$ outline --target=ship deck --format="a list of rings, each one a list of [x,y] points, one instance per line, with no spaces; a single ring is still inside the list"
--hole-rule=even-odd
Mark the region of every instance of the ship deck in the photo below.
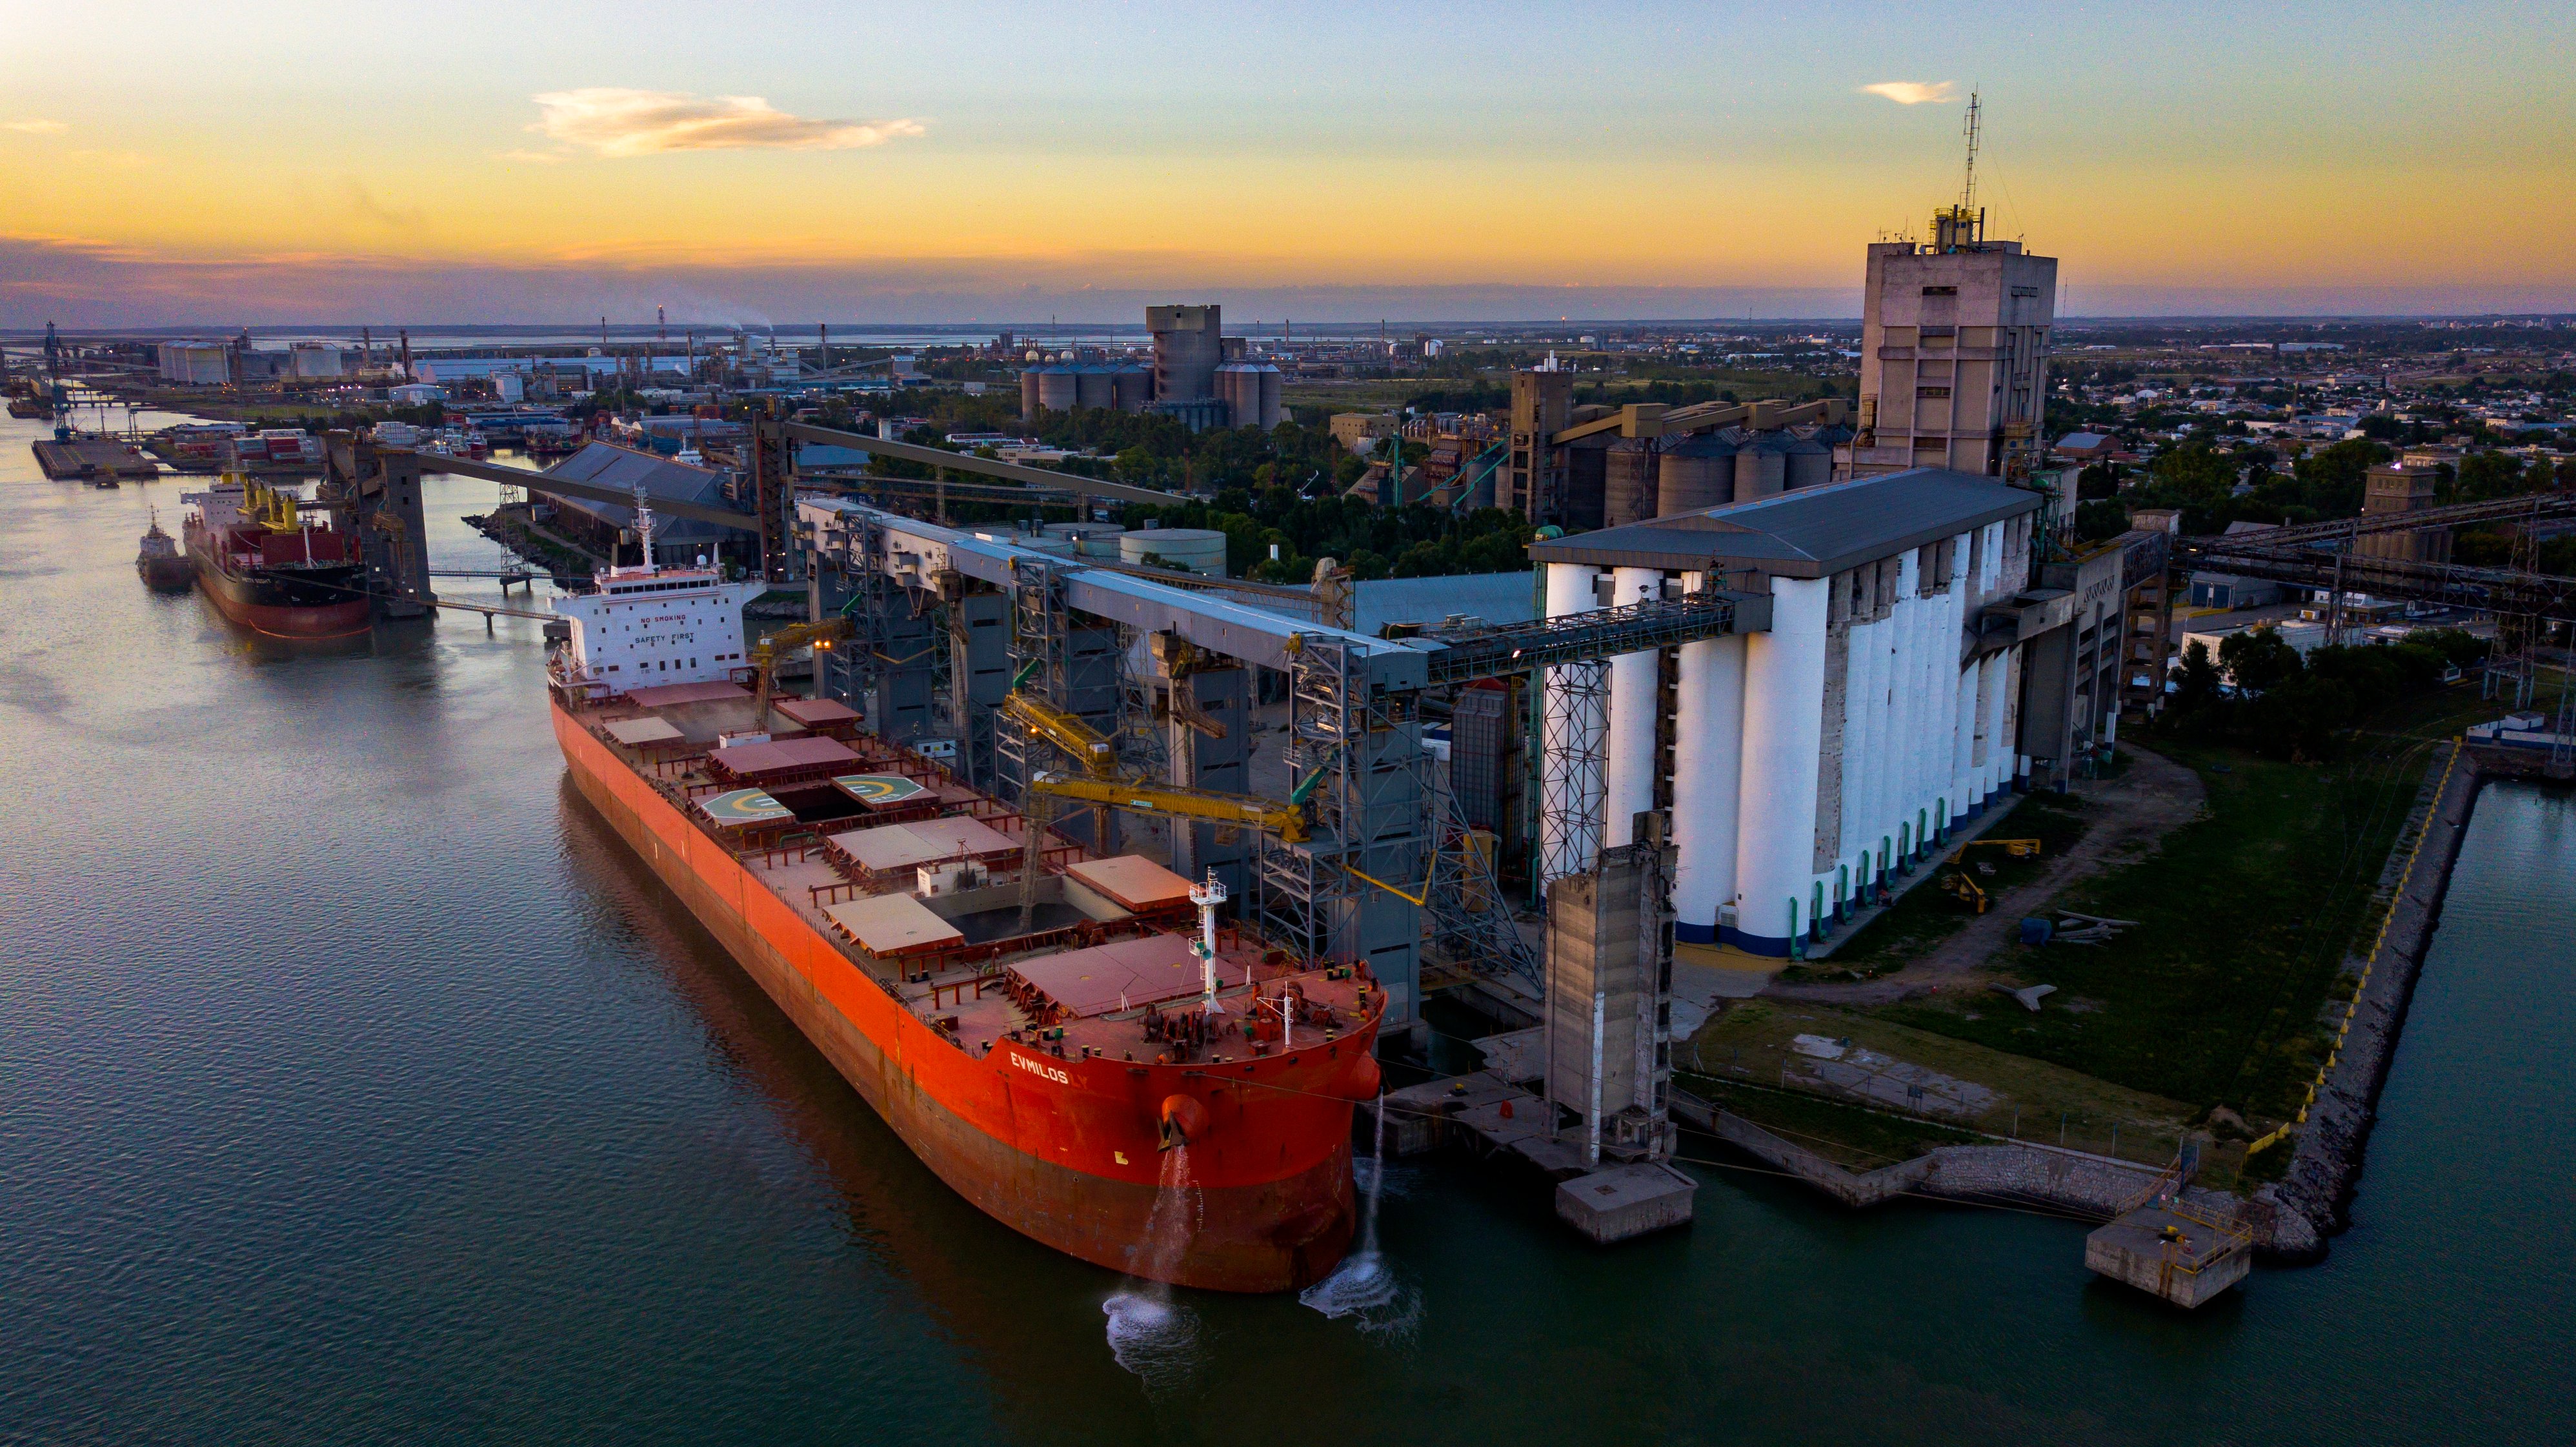
[[[756,729],[752,695],[727,685],[694,684],[590,700],[562,695],[573,718],[865,974],[975,1059],[1005,1043],[1067,1059],[1100,1058],[1173,1064],[1254,1059],[1358,1029],[1381,1002],[1361,970],[1302,959],[1231,921],[1219,921],[1214,990],[1190,947],[1199,927],[1186,884],[1155,860],[1132,854],[1103,859],[1050,829],[1031,888],[1023,891],[1027,822],[1014,808],[955,779],[935,762],[866,735],[824,709],[808,715],[831,720],[811,734],[774,709],[768,731],[774,741],[830,737],[848,750],[759,750],[745,760],[774,772],[764,778],[712,759],[720,735]],[[917,791],[886,785],[888,777],[919,783]]]

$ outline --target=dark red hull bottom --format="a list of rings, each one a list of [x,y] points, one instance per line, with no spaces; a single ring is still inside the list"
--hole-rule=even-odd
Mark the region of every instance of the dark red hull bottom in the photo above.
[[[267,635],[292,638],[337,638],[366,633],[371,625],[371,602],[362,595],[346,601],[319,605],[274,604],[258,601],[255,583],[227,575],[217,568],[200,562],[195,571],[207,597],[229,621]]]

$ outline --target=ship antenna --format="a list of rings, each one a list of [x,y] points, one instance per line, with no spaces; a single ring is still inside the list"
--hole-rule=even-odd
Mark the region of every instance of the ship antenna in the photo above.
[[[639,481],[633,489],[635,514],[634,523],[638,535],[641,552],[640,561],[643,568],[650,569],[653,564],[652,540],[655,524],[644,485]]]

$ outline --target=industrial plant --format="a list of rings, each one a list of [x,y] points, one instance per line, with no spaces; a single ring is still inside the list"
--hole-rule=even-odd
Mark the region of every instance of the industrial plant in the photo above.
[[[1276,365],[1250,357],[1243,337],[1224,337],[1219,305],[1157,306],[1147,309],[1147,328],[1151,338],[1150,362],[1130,358],[1110,359],[1098,347],[1074,349],[1051,358],[1035,350],[1020,380],[1022,420],[1033,424],[1042,413],[1092,408],[1170,416],[1196,431],[1229,427],[1271,429],[1283,421],[1282,374]]]
[[[104,486],[171,466],[228,473],[183,526],[227,541],[229,617],[312,637],[461,606],[493,617],[542,616],[438,596],[421,479],[442,472],[511,490],[476,526],[557,578],[556,728],[583,788],[942,1177],[1002,1221],[1080,1257],[1115,1265],[1161,1205],[1154,1156],[1188,1145],[1242,1173],[1228,1224],[1158,1278],[1272,1291],[1320,1281],[1354,1240],[1346,1161],[1351,1106],[1378,1091],[1377,1058],[1433,1069],[1439,1009],[1480,1017],[1482,1068],[1385,1093],[1372,1126],[1395,1155],[1448,1139],[1534,1167],[1570,1227],[1606,1243],[1688,1221],[1696,1185],[1673,1164],[1683,1123],[1788,1161],[1795,1153],[1677,1082],[1676,1055],[1719,990],[1750,994],[1843,948],[1927,879],[1982,914],[1989,897],[1960,863],[2006,808],[2099,778],[2124,727],[2168,708],[2176,611],[2326,593],[2325,619],[2271,635],[2297,657],[2408,600],[2523,619],[2487,671],[2529,706],[2537,639],[2573,608],[2563,578],[2455,561],[2449,526],[2575,512],[2570,493],[2452,501],[2442,453],[2412,451],[2366,468],[2354,518],[2188,534],[2183,506],[2086,514],[2114,440],[2046,432],[2060,338],[2056,259],[1989,234],[1975,198],[1972,104],[1969,183],[1920,235],[1867,246],[1857,350],[1800,337],[1818,370],[1790,397],[1604,384],[1624,342],[1587,331],[1469,373],[1474,404],[1346,411],[1288,401],[1353,369],[1436,364],[1441,338],[1230,336],[1217,303],[1144,306],[1141,328],[916,351],[665,334],[562,351],[428,348],[182,339],[83,348],[48,335],[46,390],[21,378],[14,406],[58,419],[46,470]],[[71,437],[67,364],[183,392],[243,388],[423,409],[323,435],[216,421],[135,436]],[[989,1094],[988,1056],[1077,1092],[1092,1117],[1033,1145],[1016,1102]],[[1211,1122],[1249,1119],[1207,1080],[1210,1066],[1291,1077],[1307,1102],[1219,1151]],[[2194,1304],[2242,1274],[2243,1223],[2186,1292],[2139,1283]],[[881,1086],[895,1057],[945,1072],[935,1108]],[[487,460],[494,440],[563,459],[541,472]],[[1270,1236],[1275,1193],[1301,1201],[1296,1241]],[[1119,1142],[1111,1166],[1056,1161],[1092,1137]],[[733,617],[759,598],[781,626],[763,637]],[[1318,517],[1361,547],[1323,557]],[[2218,652],[2245,645],[2224,626],[2190,635]],[[267,479],[319,470],[309,499]],[[1044,1200],[1001,1186],[1045,1173]]]

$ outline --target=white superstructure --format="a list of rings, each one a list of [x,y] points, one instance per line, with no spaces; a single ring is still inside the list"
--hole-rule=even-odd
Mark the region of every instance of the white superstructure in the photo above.
[[[728,680],[747,667],[742,607],[766,589],[765,581],[727,582],[716,567],[661,568],[651,563],[653,518],[640,489],[637,495],[636,526],[646,564],[598,570],[593,593],[556,598],[553,610],[570,622],[571,632],[564,663],[567,682],[602,684],[618,692],[657,685]]]

